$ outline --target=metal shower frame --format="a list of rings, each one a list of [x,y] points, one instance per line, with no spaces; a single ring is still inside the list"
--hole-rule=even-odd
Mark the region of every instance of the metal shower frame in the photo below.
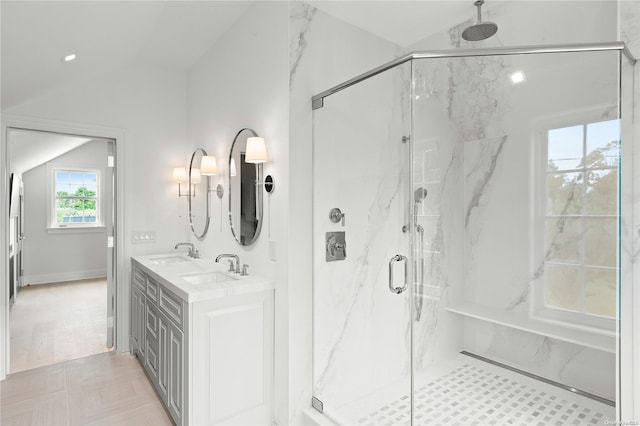
[[[597,51],[621,51],[634,66],[637,61],[624,42],[606,42],[604,43],[578,44],[541,46],[540,45],[513,47],[504,47],[469,49],[454,49],[413,52],[388,62],[322,92],[312,97],[312,109],[315,110],[324,107],[324,98],[406,62],[416,59],[486,56],[516,55],[525,54],[558,53]]]

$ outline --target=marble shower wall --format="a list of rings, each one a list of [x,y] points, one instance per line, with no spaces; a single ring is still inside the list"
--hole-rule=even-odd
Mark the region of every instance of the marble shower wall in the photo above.
[[[300,232],[290,236],[290,264],[296,267],[290,278],[290,341],[297,343],[291,347],[290,364],[290,424],[302,424],[300,413],[309,407],[312,394],[324,401],[327,412],[334,411],[342,405],[406,373],[406,340],[408,307],[404,297],[390,294],[386,281],[380,281],[389,259],[403,243],[401,229],[405,216],[398,217],[399,200],[406,196],[402,189],[401,153],[409,154],[399,140],[406,132],[403,120],[407,113],[400,106],[409,104],[398,100],[404,72],[388,73],[364,86],[328,98],[324,109],[313,112],[310,107],[311,96],[377,66],[400,53],[397,46],[339,20],[303,2],[289,2],[290,174],[297,177],[290,182],[291,220]],[[324,232],[346,231],[347,261],[328,263],[324,261]],[[329,209],[339,207],[346,215],[345,227],[328,221]],[[393,356],[396,367],[385,373],[385,368],[373,369],[373,364]],[[315,144],[317,159],[313,161],[313,133],[323,130],[331,133],[319,134],[327,141]],[[392,344],[386,348],[378,343],[391,334]],[[367,321],[374,311],[383,313],[373,324]],[[327,123],[321,130],[314,119],[315,115]],[[374,346],[362,345],[364,340],[372,340]],[[313,188],[311,184],[313,170],[316,174]],[[308,243],[314,240],[313,254]],[[316,167],[320,158],[324,167]],[[313,329],[310,312],[314,312]]]
[[[602,102],[603,86],[582,80],[583,70],[609,72],[588,58],[565,61],[553,54],[547,63],[529,63],[528,84],[515,89],[503,80],[516,64],[505,60],[487,61],[482,58],[453,62],[439,61],[416,69],[424,78],[414,79],[416,122],[413,132],[415,185],[427,187],[429,195],[420,208],[419,222],[424,228],[425,285],[417,291],[420,320],[414,324],[415,353],[414,361],[420,370],[428,368],[454,350],[467,349],[544,376],[614,398],[615,359],[612,354],[473,319],[464,319],[445,310],[452,302],[465,301],[526,316],[529,308],[529,290],[537,269],[532,261],[530,200],[533,147],[531,127],[532,117],[547,116]],[[310,116],[297,114],[295,105],[302,105],[312,95],[399,55],[401,51],[355,31],[344,29],[342,23],[305,4],[291,3],[291,83],[292,99],[291,140],[298,140]],[[508,2],[490,11],[486,19],[501,23],[498,36],[472,46],[459,38],[462,27],[472,22],[467,22],[406,49],[413,50],[614,41],[617,10],[611,10],[611,2],[589,2],[578,7],[570,2]],[[358,285],[353,279],[350,286],[324,303],[330,313],[342,312],[329,320],[335,333],[325,332],[321,360],[314,366],[315,378],[314,391],[333,392],[324,380],[332,374],[344,380],[333,388],[340,396],[353,395],[339,387],[354,385],[338,373],[339,351],[333,352],[346,336],[364,337],[366,333],[348,332],[344,319],[362,327],[365,316],[359,304]],[[638,39],[637,25],[633,19],[639,2],[622,2],[621,20],[627,34]],[[329,206],[314,207],[314,223],[338,227],[325,220]],[[324,247],[315,240],[314,267],[324,268]],[[322,272],[325,282],[346,277],[338,265],[333,276],[327,267]],[[348,253],[353,244],[361,245],[367,238],[350,241],[351,229],[347,230]],[[535,31],[527,31],[527,21],[540,21]],[[373,388],[384,383],[368,377],[364,380]],[[378,128],[381,115],[372,115],[369,119]],[[367,294],[373,307],[380,304],[375,295]],[[364,361],[359,357],[341,359],[356,364]],[[349,55],[343,50],[344,39],[352,46]],[[376,195],[366,193],[368,209]],[[328,120],[346,121],[349,114]],[[314,228],[314,236],[329,229]],[[605,115],[613,112],[606,106],[600,111]],[[348,348],[375,357],[373,352]],[[511,342],[516,342],[522,350],[514,351]],[[353,224],[347,211],[347,228]],[[587,84],[590,90],[576,91]],[[568,20],[575,24],[567,31]],[[302,146],[292,143],[292,151]],[[576,12],[584,19],[575,21]]]
[[[327,412],[399,381],[406,380],[406,391],[410,391],[410,374],[409,291],[399,295],[391,293],[388,287],[388,261],[395,254],[409,255],[409,235],[401,231],[407,223],[408,177],[410,146],[401,139],[409,132],[406,117],[408,66],[404,66],[375,77],[327,98],[324,107],[314,112],[314,212],[314,396],[322,400]],[[326,262],[325,237],[326,232],[345,232],[347,258],[342,261]],[[329,210],[337,206],[345,215],[345,225],[329,221]],[[395,279],[398,286],[402,283],[402,266],[398,265]]]

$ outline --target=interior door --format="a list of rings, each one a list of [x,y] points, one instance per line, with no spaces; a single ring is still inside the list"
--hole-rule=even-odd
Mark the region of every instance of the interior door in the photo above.
[[[411,420],[411,331],[410,311],[412,295],[411,215],[409,190],[411,139],[409,132],[408,90],[410,64],[406,63],[325,98],[323,107],[314,110],[313,168],[314,304],[314,407],[341,424],[400,424]],[[384,409],[392,401],[398,404],[391,410]]]
[[[24,184],[20,181],[19,190],[18,221],[17,244],[17,260],[16,258],[17,266],[17,287],[19,288],[24,285],[24,266],[23,268],[24,260],[24,249],[23,251],[24,242]]]
[[[107,166],[105,170],[105,193],[103,197],[106,203],[105,214],[105,221],[107,240],[107,344],[108,348],[114,347],[115,331],[115,326],[114,322],[116,305],[115,307],[116,294],[115,296],[117,271],[116,270],[116,249],[115,245],[116,225],[116,203],[115,190],[116,186],[115,159],[115,141],[111,140],[107,142]]]

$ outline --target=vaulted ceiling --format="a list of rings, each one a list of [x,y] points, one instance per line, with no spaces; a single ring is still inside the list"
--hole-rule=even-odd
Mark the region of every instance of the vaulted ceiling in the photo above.
[[[1,104],[3,110],[78,80],[87,79],[137,61],[164,68],[186,71],[234,24],[250,5],[251,1],[223,1],[215,0],[193,1],[177,0],[167,1],[39,1],[2,0],[0,4],[1,12]],[[402,46],[409,44],[445,27],[449,22],[457,23],[474,16],[475,9],[471,0],[365,1],[323,1],[309,1],[316,7],[336,17]],[[62,57],[73,52],[77,54],[77,61],[63,64]]]

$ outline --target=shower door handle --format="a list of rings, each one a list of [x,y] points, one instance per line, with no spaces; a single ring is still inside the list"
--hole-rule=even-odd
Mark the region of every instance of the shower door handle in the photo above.
[[[389,288],[391,292],[395,294],[399,294],[403,292],[407,289],[408,285],[408,261],[407,257],[399,254],[392,257],[389,262]],[[395,287],[393,277],[393,264],[400,261],[404,262],[404,282],[402,287]]]

